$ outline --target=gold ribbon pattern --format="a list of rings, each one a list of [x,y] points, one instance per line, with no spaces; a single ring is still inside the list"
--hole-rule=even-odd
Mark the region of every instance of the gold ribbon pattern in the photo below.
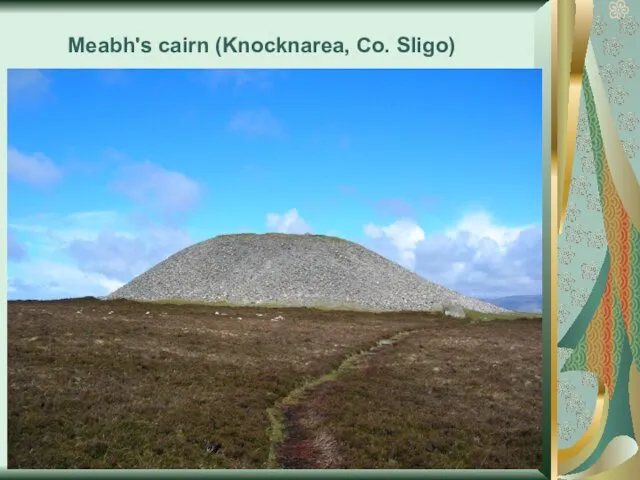
[[[552,0],[552,40],[551,95],[552,108],[551,129],[551,296],[552,351],[551,370],[552,391],[557,393],[557,242],[564,223],[569,197],[576,143],[578,118],[581,99],[583,74],[588,70],[602,132],[604,157],[610,170],[615,188],[632,223],[640,230],[640,185],[622,145],[615,126],[593,50],[589,42],[593,16],[593,0]],[[592,423],[583,436],[572,447],[556,450],[557,416],[557,398],[552,399],[552,456],[551,466],[553,479],[578,467],[593,453],[601,438],[608,415],[608,395],[602,381],[598,379],[599,387]],[[614,459],[612,451],[605,449],[601,458],[590,468],[580,474],[567,476],[571,478],[587,478],[595,480],[611,480],[621,478],[633,478],[640,469],[640,452],[631,452],[624,458]],[[640,374],[632,364],[631,371],[630,393],[634,432],[640,432]]]

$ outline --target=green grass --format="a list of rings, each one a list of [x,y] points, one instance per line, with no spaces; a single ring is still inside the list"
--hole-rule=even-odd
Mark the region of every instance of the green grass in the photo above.
[[[181,299],[171,299],[147,301],[143,301],[123,300],[117,299],[115,300],[106,300],[109,302],[119,302],[123,301],[146,304],[169,305],[205,306],[227,308],[268,309],[296,309],[303,308],[311,310],[326,311],[338,311],[364,313],[380,314],[389,313],[379,309],[367,309],[354,304],[331,304],[327,303],[319,304],[312,304],[306,307],[286,305],[275,303],[247,304],[237,304],[226,301],[201,301]],[[501,313],[503,314],[491,313],[485,313],[468,309],[464,309],[468,320],[509,320],[525,318],[542,318],[541,314],[519,312]],[[439,317],[444,315],[440,312],[434,311],[418,312],[409,311],[396,313],[421,313],[426,315]]]
[[[218,236],[220,237],[265,237],[286,239],[289,240],[293,238],[311,238],[328,241],[335,242],[348,242],[348,241],[339,237],[319,234],[301,234],[297,235],[278,233],[265,233],[261,234],[255,233],[239,233],[237,234],[228,234]]]
[[[464,309],[468,319],[474,321],[507,320],[513,320],[526,318],[527,319],[541,319],[543,315],[539,314],[519,312],[499,313],[485,313],[472,310],[468,310]]]
[[[182,299],[142,300],[113,299],[106,302],[129,302],[145,304],[165,305],[204,306],[212,307],[251,309],[277,309],[281,310],[288,309],[298,309],[302,308],[310,310],[327,311],[337,311],[378,314],[391,313],[385,310],[364,308],[355,304],[335,303],[337,304],[325,303],[311,304],[307,306],[295,306],[276,303],[244,304],[239,304],[226,301],[203,301]],[[408,312],[436,316],[440,316],[440,312],[430,312]],[[404,312],[395,312],[398,313],[406,313]]]
[[[249,304],[237,304],[226,301],[202,301],[182,299],[170,299],[147,301],[139,301],[123,299],[105,300],[112,303],[127,302],[142,304],[186,306],[197,306],[242,309],[264,309],[273,310],[300,309],[300,308],[319,311],[335,311],[378,314],[393,313],[377,309],[366,309],[354,304],[331,304],[327,303],[311,305],[307,307],[292,306],[275,303]],[[466,316],[466,320],[479,321],[529,319],[542,319],[542,314],[525,312],[493,313],[486,313],[468,309],[464,309]],[[413,313],[427,315],[434,317],[441,317],[445,315],[440,311],[422,312],[413,312],[394,312],[397,313]],[[96,300],[92,297],[88,297],[77,299],[66,299],[62,301],[71,301],[76,300],[89,301]]]

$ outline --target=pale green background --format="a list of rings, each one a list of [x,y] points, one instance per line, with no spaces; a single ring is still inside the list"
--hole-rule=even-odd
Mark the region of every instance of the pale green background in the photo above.
[[[130,68],[230,68],[234,67],[325,68],[533,68],[533,8],[489,9],[470,10],[435,8],[404,8],[400,10],[370,8],[331,10],[327,7],[271,10],[195,9],[188,11],[166,10],[142,11],[130,8],[125,15],[112,8],[104,10],[94,7],[84,11],[67,9],[38,13],[34,10],[27,13],[14,9],[3,12],[2,27],[0,31],[0,57],[3,67],[59,68],[64,67],[86,68],[107,67]],[[66,53],[68,37],[74,35],[106,40],[111,36],[136,36],[153,41],[188,38],[213,42],[220,34],[259,40],[279,36],[294,40],[342,40],[350,47],[351,55],[240,55],[221,58],[211,54],[171,55],[154,51],[148,54],[92,54],[82,55]],[[392,49],[387,55],[357,54],[355,50],[357,39],[363,36],[379,39],[392,46],[397,36],[415,36],[436,39],[453,37],[456,45],[454,56],[427,58],[421,55],[399,54]]]
[[[6,7],[0,9],[0,105],[0,143],[6,146],[6,68],[534,68],[534,19],[536,7],[531,5],[520,6],[516,4],[481,8],[413,7],[404,6],[400,11],[389,7],[332,8],[328,7],[280,8],[273,10],[223,8],[218,10],[192,7],[188,10],[127,8],[126,12],[111,8],[92,7],[84,10],[68,7],[58,9]],[[285,39],[344,40],[352,53],[348,56],[324,55],[248,55],[220,58],[210,53],[206,55],[134,54],[98,54],[80,55],[67,53],[68,36],[84,36],[96,40],[113,36],[137,36],[153,41],[188,38],[213,42],[218,35],[235,35],[249,39],[268,39],[279,35]],[[400,54],[373,55],[356,54],[355,39],[365,36],[384,41],[392,47],[397,36],[415,36],[427,39],[454,38],[456,50],[452,58],[440,56],[429,58],[416,54]],[[0,310],[0,412],[0,468],[6,468],[7,424],[7,352],[6,309]],[[6,299],[7,275],[5,251],[0,258],[0,296]],[[0,235],[6,238],[6,191],[0,197]],[[0,151],[0,173],[3,190],[6,184],[6,148]]]

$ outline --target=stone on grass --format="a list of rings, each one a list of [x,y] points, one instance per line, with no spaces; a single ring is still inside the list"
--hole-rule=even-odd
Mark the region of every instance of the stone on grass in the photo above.
[[[463,307],[457,304],[453,303],[448,304],[444,305],[444,314],[449,317],[458,318],[462,319],[466,317],[466,314]]]

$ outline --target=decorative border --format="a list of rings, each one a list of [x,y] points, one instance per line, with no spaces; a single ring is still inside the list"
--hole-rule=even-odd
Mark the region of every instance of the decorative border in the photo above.
[[[538,66],[542,68],[545,90],[545,150],[545,169],[544,362],[544,396],[551,401],[544,404],[545,452],[542,472],[534,470],[489,470],[451,471],[434,470],[318,471],[247,470],[241,471],[146,470],[134,471],[59,471],[17,470],[3,471],[0,475],[12,478],[93,476],[100,477],[120,476],[170,478],[187,474],[191,476],[253,478],[288,477],[416,478],[442,478],[533,479],[565,477],[600,480],[634,478],[640,470],[640,457],[636,439],[640,431],[640,191],[637,178],[615,124],[605,79],[608,72],[599,65],[592,38],[596,25],[594,10],[604,5],[612,19],[619,20],[629,14],[629,7],[625,0],[552,0],[538,11],[536,22],[543,35],[536,40]],[[558,262],[560,235],[566,235],[573,187],[576,176],[574,171],[581,108],[585,112],[590,148],[593,152],[599,199],[606,235],[607,251],[592,289],[569,329],[559,338]],[[562,371],[580,370],[592,372],[597,380],[594,407],[586,430],[572,445],[560,448],[558,440],[559,347],[572,349],[571,355],[562,366]],[[620,443],[621,431],[632,442]],[[624,408],[626,416],[620,416],[619,407]]]
[[[112,470],[8,470],[0,474],[4,478],[16,479],[47,478],[111,478],[118,477],[168,479],[187,477],[192,478],[205,478],[262,479],[281,478],[330,479],[345,478],[357,480],[384,479],[419,479],[427,478],[447,480],[541,480],[547,478],[537,470],[433,470]]]
[[[635,478],[640,470],[640,452],[638,448],[640,425],[640,188],[631,160],[635,151],[620,140],[620,128],[628,123],[614,121],[614,107],[623,103],[633,93],[610,86],[611,68],[600,66],[594,35],[604,28],[602,15],[595,16],[594,11],[606,11],[610,20],[619,24],[619,32],[630,36],[640,32],[640,26],[625,0],[551,0],[552,32],[550,99],[551,116],[549,181],[550,205],[548,228],[551,246],[549,262],[549,311],[551,327],[550,375],[553,400],[551,406],[552,452],[551,465],[552,477],[606,480]],[[578,176],[573,172],[578,145],[584,153],[582,157],[597,192],[590,194],[591,209],[598,212],[604,232],[603,242],[606,250],[600,266],[583,264],[582,269],[594,273],[590,295],[574,295],[574,303],[579,303],[580,309],[567,330],[559,338],[559,279],[564,283],[563,290],[574,281],[569,270],[559,276],[559,238],[565,238],[575,244],[580,243],[584,233],[575,222],[579,210],[569,204],[590,186],[586,175]],[[593,410],[578,412],[586,421],[580,436],[569,446],[558,447],[558,428],[559,376],[567,372],[590,374],[595,380]],[[619,38],[605,40],[604,52],[617,55],[624,47]],[[568,358],[558,365],[558,348],[569,350]],[[575,399],[585,401],[575,410],[587,410],[587,400]],[[636,118],[637,111],[623,114]],[[633,2],[637,14],[640,6]],[[633,78],[635,71],[626,74]],[[577,135],[580,128],[585,135]]]

